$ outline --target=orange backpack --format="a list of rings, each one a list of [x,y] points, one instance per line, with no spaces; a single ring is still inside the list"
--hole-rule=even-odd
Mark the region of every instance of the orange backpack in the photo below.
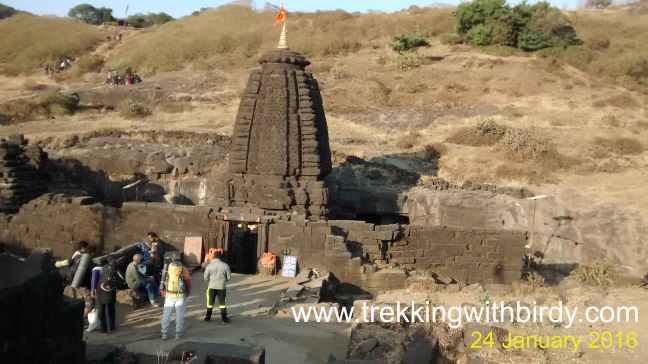
[[[276,256],[270,252],[266,252],[265,254],[264,252],[261,258],[261,263],[262,267],[267,268],[274,268],[276,264]]]

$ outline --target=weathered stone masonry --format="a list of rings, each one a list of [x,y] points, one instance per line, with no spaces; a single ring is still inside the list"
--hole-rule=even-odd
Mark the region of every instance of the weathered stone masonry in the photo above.
[[[325,114],[317,81],[304,68],[311,63],[298,53],[285,50],[275,50],[263,56],[260,61],[262,68],[252,72],[240,103],[232,137],[229,164],[229,194],[231,206],[294,212],[323,219],[327,214],[328,193],[322,180],[331,172],[331,158]]]
[[[462,283],[484,282],[507,283],[520,278],[526,236],[525,232],[471,228],[395,225],[375,225],[359,221],[331,220],[327,222],[285,221],[275,217],[266,217],[261,224],[260,249],[270,251],[280,257],[284,254],[297,255],[301,269],[310,267],[330,270],[341,280],[374,292],[404,286],[405,275],[401,272],[377,271],[375,263],[385,260],[409,269],[428,270],[440,275],[449,276]],[[99,205],[82,205],[84,200],[46,195],[24,206],[14,218],[1,220],[2,241],[20,243],[25,248],[52,247],[56,256],[70,256],[74,250],[73,241],[84,239],[106,252],[142,240],[149,230],[156,230],[173,248],[182,249],[185,236],[202,236],[206,248],[221,246],[225,240],[227,222],[218,218],[217,208],[173,205],[158,203],[127,203],[120,209]],[[48,220],[48,224],[38,224],[38,220]]]

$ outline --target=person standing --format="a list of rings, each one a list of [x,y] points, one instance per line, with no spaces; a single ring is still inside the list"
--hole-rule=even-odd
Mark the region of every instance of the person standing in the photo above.
[[[152,262],[152,268],[151,273],[155,280],[156,284],[160,285],[161,274],[164,263],[165,246],[165,242],[161,240],[155,232],[152,231],[148,233],[147,239],[150,245],[150,251]]]
[[[161,292],[165,296],[162,321],[161,325],[162,340],[166,340],[172,314],[175,310],[176,329],[175,330],[175,339],[177,340],[182,338],[184,334],[184,315],[186,307],[186,298],[191,294],[191,279],[187,268],[183,266],[179,252],[173,256],[167,267],[165,281],[165,290]]]
[[[98,271],[100,276],[98,287],[93,287],[96,297],[95,303],[97,308],[97,314],[101,330],[103,334],[107,334],[110,329],[111,333],[116,328],[115,324],[116,312],[115,308],[116,300],[116,293],[118,280],[116,264],[113,260],[100,269],[92,272]]]
[[[161,307],[156,301],[157,293],[157,287],[154,282],[153,278],[146,276],[139,271],[138,267],[142,259],[142,254],[135,254],[133,257],[133,261],[129,264],[126,270],[125,280],[129,288],[147,294],[151,305],[157,307]]]
[[[231,277],[231,273],[229,265],[222,261],[222,254],[220,251],[215,254],[215,258],[211,261],[205,270],[204,275],[204,280],[209,282],[206,294],[207,306],[207,311],[204,320],[207,322],[211,320],[213,305],[216,297],[218,298],[219,306],[222,320],[222,324],[226,324],[230,321],[227,316],[226,295],[226,285]]]

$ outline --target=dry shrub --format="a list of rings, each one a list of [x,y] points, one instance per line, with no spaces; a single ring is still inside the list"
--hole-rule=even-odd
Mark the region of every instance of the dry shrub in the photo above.
[[[98,73],[102,71],[105,61],[103,57],[96,55],[92,55],[85,57],[81,58],[78,62],[74,64],[73,71],[79,74],[94,73]]]
[[[413,148],[420,143],[421,136],[420,133],[416,132],[410,132],[408,133],[403,135],[397,139],[396,144],[397,147],[403,149],[411,149]]]
[[[119,110],[121,116],[128,119],[132,119],[143,118],[152,115],[152,110],[146,103],[130,100],[126,100],[120,105]]]
[[[441,35],[441,43],[447,45],[455,45],[464,43],[464,41],[463,37],[458,34],[454,33],[449,33]]]
[[[594,287],[608,288],[612,284],[617,272],[617,266],[611,261],[605,258],[600,258],[587,265],[582,265],[576,270],[569,274],[576,279],[576,281],[582,284]]]
[[[549,170],[533,164],[522,164],[507,162],[499,165],[495,168],[494,173],[495,177],[499,179],[515,181],[523,181],[527,183],[534,184],[557,183],[558,181],[554,174],[554,170]]]
[[[392,90],[388,87],[381,81],[377,79],[370,79],[371,86],[369,88],[369,94],[370,98],[376,105],[381,106],[387,106],[385,107],[394,106],[391,98]]]
[[[38,115],[42,113],[39,106],[34,103],[24,99],[20,99],[1,104],[0,105],[0,125],[6,125],[19,123],[29,121],[35,119]]]
[[[548,137],[534,127],[527,128],[515,128],[506,130],[505,135],[501,138],[500,143],[508,157],[521,160],[528,159],[541,159],[550,156],[555,150],[554,146]]]
[[[523,113],[513,106],[511,105],[505,105],[501,110],[501,114],[508,117],[519,118],[523,117],[524,115]]]
[[[645,149],[644,145],[639,140],[631,138],[619,137],[608,138],[596,137],[591,142],[591,148],[594,158],[603,158],[608,157],[611,155],[640,155]]]
[[[473,127],[460,129],[448,137],[445,141],[449,143],[472,146],[491,146],[496,144],[506,133],[507,129],[503,126],[496,123],[493,119],[487,118],[482,118],[478,120],[477,125]]]
[[[418,82],[420,81],[416,78],[409,78],[404,81],[404,86],[406,91],[411,94],[418,93],[423,91],[427,89],[427,85],[424,83]]]
[[[180,113],[189,112],[194,110],[194,106],[188,103],[179,102],[173,101],[168,101],[166,102],[162,102],[157,105],[157,108],[161,111],[167,113]]]
[[[394,71],[405,71],[421,66],[423,63],[423,59],[420,55],[413,51],[406,51],[408,52],[397,53],[390,55],[387,59],[385,65],[389,70]]]
[[[23,85],[23,88],[28,91],[41,91],[47,89],[48,85],[40,84],[31,79],[26,79]]]
[[[348,76],[344,68],[340,66],[336,66],[332,68],[331,68],[330,72],[333,79],[342,79],[347,77]]]
[[[448,153],[448,147],[441,143],[435,143],[424,146],[423,151],[423,159],[429,162],[434,162],[439,160],[444,155]]]
[[[529,274],[524,277],[525,280],[532,292],[534,292],[541,288],[546,286],[546,282],[545,277],[536,271],[531,271]]]
[[[47,117],[70,115],[76,111],[80,100],[78,94],[65,95],[57,91],[50,91],[41,95],[38,100],[38,104],[45,112]]]
[[[592,105],[593,107],[600,108],[604,107],[609,106],[615,107],[623,109],[637,109],[640,105],[632,96],[625,94],[619,95],[600,100],[595,101]]]
[[[41,95],[36,99],[20,99],[11,101],[0,105],[0,124],[4,125],[25,122],[37,119],[39,117],[49,117],[71,115],[77,110],[79,102],[79,98],[77,94],[65,95],[57,91],[50,91]]]
[[[590,49],[595,51],[608,49],[610,45],[610,39],[605,36],[606,35],[601,34],[597,34],[591,38],[586,41],[586,43],[589,48]]]
[[[80,21],[67,18],[47,17],[41,17],[25,14],[18,14],[0,22],[0,64],[4,63],[4,69],[6,73],[14,75],[29,72],[34,69],[44,67],[45,63],[55,64],[61,57],[78,58],[91,50],[103,40],[99,28],[84,23]]]
[[[619,121],[615,116],[611,114],[606,114],[608,115],[603,116],[601,121],[602,121],[603,124],[609,127],[617,127],[620,125]]]

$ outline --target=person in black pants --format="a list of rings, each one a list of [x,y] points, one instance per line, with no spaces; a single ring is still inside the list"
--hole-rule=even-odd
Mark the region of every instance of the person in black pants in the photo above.
[[[115,309],[116,301],[116,283],[117,283],[115,262],[111,262],[102,268],[100,283],[96,290],[96,301],[97,313],[102,333],[107,334],[108,330],[113,331],[115,330],[115,321],[116,313]]]

